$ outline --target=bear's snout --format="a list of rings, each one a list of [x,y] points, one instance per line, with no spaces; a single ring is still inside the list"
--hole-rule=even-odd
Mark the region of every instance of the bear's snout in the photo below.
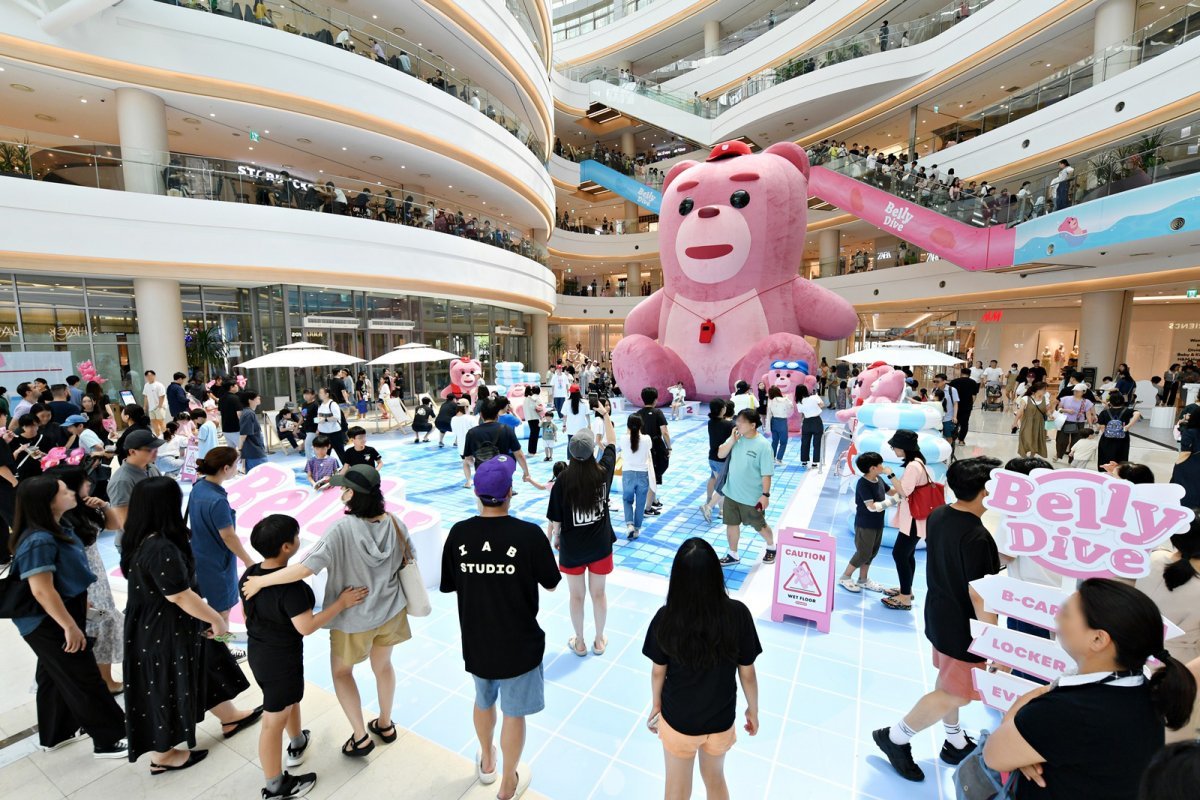
[[[716,217],[721,212],[718,206],[707,206],[700,209],[698,213],[699,217],[704,218]]]

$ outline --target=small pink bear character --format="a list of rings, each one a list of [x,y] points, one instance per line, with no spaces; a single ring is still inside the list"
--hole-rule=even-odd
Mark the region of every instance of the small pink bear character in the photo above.
[[[779,388],[784,397],[794,398],[796,389],[800,385],[806,386],[810,393],[816,388],[816,377],[809,375],[809,363],[798,359],[774,360],[767,371],[761,376],[760,381],[765,384],[768,390],[773,387]],[[802,427],[802,415],[796,410],[789,419],[788,430],[794,433],[800,432]]]
[[[857,407],[867,403],[892,402],[899,402],[903,395],[907,375],[903,371],[895,369],[883,362],[876,362],[859,374],[852,389],[853,407],[838,411],[836,417],[844,422],[857,417]]]
[[[655,387],[664,403],[670,396],[667,388],[682,380],[689,398],[727,397],[738,379],[754,383],[767,364],[787,357],[815,363],[815,353],[804,335],[836,340],[851,335],[858,324],[855,308],[834,293],[796,275],[804,251],[807,216],[809,165],[804,149],[791,142],[780,142],[755,155],[740,141],[718,144],[703,163],[686,160],[675,164],[665,178],[660,219],[660,255],[665,285],[628,314],[624,337],[612,355],[615,377],[627,396],[636,396],[643,387]]]
[[[469,397],[473,403],[477,398],[478,388],[482,381],[482,366],[478,360],[466,358],[457,358],[451,361],[449,369],[451,383],[440,392],[440,396],[445,399],[453,395]]]

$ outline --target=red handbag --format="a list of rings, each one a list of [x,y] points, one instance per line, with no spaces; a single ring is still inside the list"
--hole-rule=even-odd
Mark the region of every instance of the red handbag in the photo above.
[[[926,520],[935,509],[945,505],[945,488],[944,484],[933,481],[926,466],[922,462],[922,466],[926,473],[927,482],[916,487],[908,497],[909,509],[912,518],[916,520]]]

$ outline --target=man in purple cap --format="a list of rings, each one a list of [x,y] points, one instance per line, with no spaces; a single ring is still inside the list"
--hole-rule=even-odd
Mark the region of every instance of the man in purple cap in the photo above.
[[[481,505],[481,514],[454,524],[443,549],[441,592],[456,592],[465,665],[475,684],[474,722],[480,746],[475,759],[477,778],[484,785],[501,778],[498,800],[511,800],[523,794],[532,777],[528,765],[518,767],[526,733],[525,717],[544,709],[544,683],[542,665],[546,637],[537,620],[539,603],[538,584],[552,592],[562,578],[547,538],[538,525],[509,516],[513,476],[517,465],[512,455],[500,454],[478,464],[473,487]],[[493,743],[497,719],[495,707],[498,698],[504,718],[500,738],[503,772]]]

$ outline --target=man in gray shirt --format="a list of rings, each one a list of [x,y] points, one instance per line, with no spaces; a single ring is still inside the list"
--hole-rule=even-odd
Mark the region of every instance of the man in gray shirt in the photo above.
[[[164,442],[146,430],[138,430],[129,434],[126,440],[127,458],[114,473],[107,484],[110,507],[114,515],[117,533],[116,542],[119,547],[127,514],[130,497],[134,486],[148,478],[162,475],[155,466],[157,450]]]

